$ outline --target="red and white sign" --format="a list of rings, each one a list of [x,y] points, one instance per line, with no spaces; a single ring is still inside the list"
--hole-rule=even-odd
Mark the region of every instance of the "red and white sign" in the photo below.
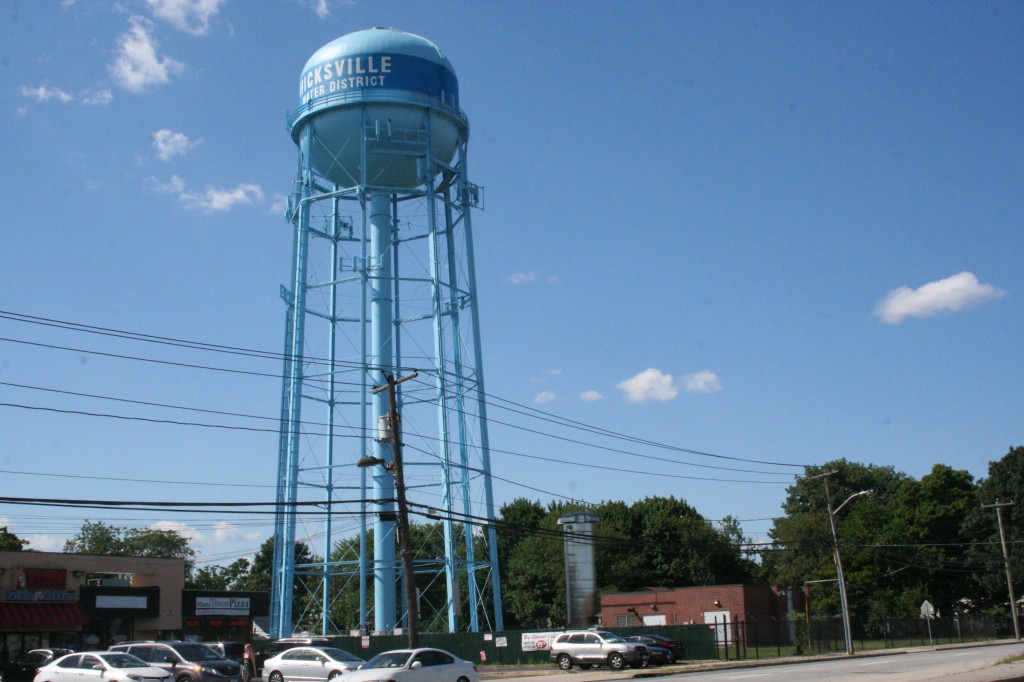
[[[560,632],[547,632],[543,633],[522,633],[522,651],[545,651],[550,649],[550,645]]]

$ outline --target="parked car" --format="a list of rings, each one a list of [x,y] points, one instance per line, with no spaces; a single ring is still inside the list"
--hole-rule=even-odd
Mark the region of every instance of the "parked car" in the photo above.
[[[320,636],[312,637],[288,637],[254,643],[256,671],[260,674],[267,659],[297,646],[332,646],[331,639]]]
[[[387,651],[372,658],[358,670],[347,674],[338,682],[479,682],[480,677],[476,667],[473,663],[461,659],[446,651],[430,648],[410,649]]]
[[[54,649],[34,649],[22,654],[12,662],[0,662],[0,682],[29,682],[33,680],[39,668],[66,654],[73,653],[71,649],[52,648]]]
[[[136,657],[126,653],[111,651],[67,654],[41,667],[35,676],[35,682],[172,682],[172,676],[170,672],[149,664]]]
[[[647,633],[639,635],[634,635],[626,639],[643,643],[648,646],[658,646],[669,650],[673,656],[673,661],[683,660],[685,658],[682,644],[678,641],[659,634]]]
[[[358,669],[365,661],[339,648],[323,646],[301,646],[288,649],[265,660],[261,675],[270,682],[291,682],[310,681],[321,682],[325,680],[332,680],[338,676]]]
[[[209,647],[195,642],[172,641],[160,642],[130,642],[112,646],[109,650],[130,654],[171,673],[175,682],[238,682],[241,674],[241,665],[224,657]]]
[[[200,643],[209,647],[218,653],[224,658],[235,661],[241,664],[244,657],[244,644],[234,641],[209,641]]]
[[[605,665],[617,671],[627,666],[640,667],[647,664],[648,654],[645,644],[629,642],[611,632],[600,630],[566,632],[558,635],[552,643],[550,651],[550,659],[562,670],[570,670],[574,664],[585,670],[593,666]]]
[[[643,643],[647,647],[648,657],[646,665],[651,666],[659,666],[674,663],[674,656],[670,649],[644,642],[635,636],[625,637],[627,641]]]

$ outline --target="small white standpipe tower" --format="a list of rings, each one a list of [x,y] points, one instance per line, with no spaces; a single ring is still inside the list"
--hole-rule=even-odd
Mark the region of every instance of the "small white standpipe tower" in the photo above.
[[[570,628],[586,628],[594,623],[596,615],[596,567],[593,535],[599,516],[582,512],[578,512],[558,518],[558,523],[563,527],[567,604],[567,621]]]

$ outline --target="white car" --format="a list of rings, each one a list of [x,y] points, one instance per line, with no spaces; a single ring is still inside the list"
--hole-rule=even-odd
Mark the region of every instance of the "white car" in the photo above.
[[[270,682],[321,682],[332,680],[338,676],[355,670],[364,664],[363,660],[342,649],[326,646],[301,646],[288,649],[264,661],[262,676]]]
[[[443,650],[429,648],[419,648],[384,652],[372,658],[358,670],[346,674],[340,682],[479,682],[479,675],[475,665]]]
[[[169,672],[149,664],[133,655],[114,651],[99,651],[67,654],[41,667],[34,678],[35,682],[171,682],[172,676]]]

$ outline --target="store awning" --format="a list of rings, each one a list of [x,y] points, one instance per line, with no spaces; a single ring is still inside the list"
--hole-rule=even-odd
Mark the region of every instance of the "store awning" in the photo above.
[[[83,625],[88,622],[88,617],[79,603],[8,603],[0,603],[0,628],[6,629],[25,628],[53,628],[76,627]]]

